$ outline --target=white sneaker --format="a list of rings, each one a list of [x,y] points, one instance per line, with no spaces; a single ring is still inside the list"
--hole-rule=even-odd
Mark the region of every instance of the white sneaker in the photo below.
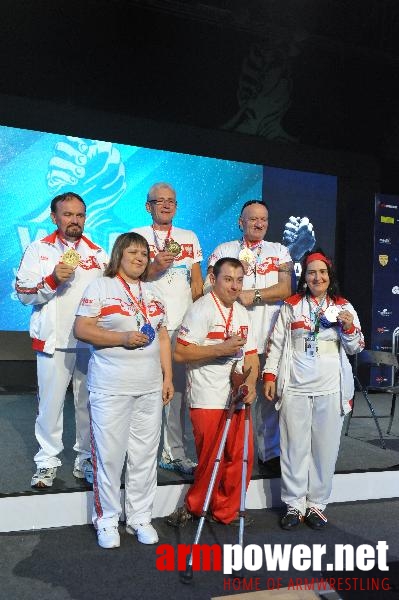
[[[38,468],[36,472],[33,476],[31,482],[31,487],[42,488],[51,487],[56,476],[57,471],[57,467],[41,467],[43,468]]]
[[[82,479],[86,479],[89,484],[93,484],[94,477],[93,472],[93,468],[92,463],[90,458],[84,459],[81,463],[79,457],[76,457],[74,465],[73,474],[76,478]]]
[[[131,526],[126,524],[126,533],[137,536],[138,541],[144,544],[156,544],[159,540],[157,532],[153,526],[149,523],[142,523]]]
[[[100,547],[109,549],[110,548],[120,547],[120,537],[117,526],[110,526],[108,527],[98,528],[97,533],[98,543]]]

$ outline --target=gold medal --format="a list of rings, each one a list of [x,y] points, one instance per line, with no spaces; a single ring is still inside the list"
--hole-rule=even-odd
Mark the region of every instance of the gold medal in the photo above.
[[[245,262],[249,264],[253,263],[254,259],[254,254],[248,247],[244,247],[246,248],[241,249],[239,253],[238,258],[241,262]]]
[[[69,248],[63,255],[61,258],[61,262],[65,264],[74,268],[75,268],[79,265],[80,259],[81,258],[79,254],[75,249],[71,248]]]
[[[171,238],[170,237],[167,241],[166,239],[164,250],[171,253],[175,256],[177,257],[180,253],[181,252],[181,248],[180,244],[175,241]]]

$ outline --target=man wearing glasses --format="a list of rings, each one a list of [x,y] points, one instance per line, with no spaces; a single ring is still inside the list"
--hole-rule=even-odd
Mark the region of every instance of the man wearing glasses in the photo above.
[[[148,280],[152,282],[156,291],[164,300],[166,306],[168,331],[173,345],[187,308],[202,295],[203,282],[200,265],[202,258],[202,251],[197,237],[194,232],[175,227],[172,223],[177,208],[176,193],[170,183],[160,182],[153,185],[147,194],[146,209],[152,216],[152,225],[133,230],[144,236],[149,243],[151,263],[149,269]],[[184,402],[185,370],[183,364],[173,364],[175,394],[173,399],[165,409],[165,417],[163,431],[163,448],[159,467],[174,470],[191,475],[196,465],[186,454],[184,428],[186,407]]]
[[[262,200],[249,200],[242,207],[238,223],[243,235],[241,239],[219,244],[208,259],[208,274],[213,271],[213,266],[219,258],[228,257],[239,258],[244,268],[243,290],[239,296],[239,300],[248,310],[256,337],[261,371],[263,367],[267,342],[276,321],[282,300],[291,295],[291,285],[292,263],[289,251],[285,246],[264,240],[268,226],[268,208]],[[271,402],[265,401],[261,387],[258,385],[258,399],[256,405],[256,425],[258,452],[258,461],[261,472],[267,476],[280,475],[280,459],[278,413]]]

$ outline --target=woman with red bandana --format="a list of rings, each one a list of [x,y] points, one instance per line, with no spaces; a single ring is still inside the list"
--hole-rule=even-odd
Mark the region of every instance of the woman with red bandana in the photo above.
[[[330,495],[344,416],[350,411],[354,390],[353,375],[347,355],[360,352],[365,344],[356,312],[348,301],[340,296],[337,280],[332,262],[320,249],[305,255],[302,264],[302,273],[298,283],[298,293],[286,299],[270,339],[268,353],[263,373],[265,398],[270,401],[277,397],[276,407],[280,412],[282,499],[288,510],[281,520],[281,528],[288,530],[296,528],[304,521],[313,529],[321,529],[328,523],[324,511]]]

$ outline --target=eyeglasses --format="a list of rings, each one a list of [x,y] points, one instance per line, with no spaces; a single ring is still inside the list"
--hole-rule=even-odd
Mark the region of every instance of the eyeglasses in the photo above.
[[[163,198],[158,198],[160,199],[152,199],[148,201],[151,204],[158,206],[166,205],[169,206],[176,206],[177,204],[177,202],[175,200]]]

